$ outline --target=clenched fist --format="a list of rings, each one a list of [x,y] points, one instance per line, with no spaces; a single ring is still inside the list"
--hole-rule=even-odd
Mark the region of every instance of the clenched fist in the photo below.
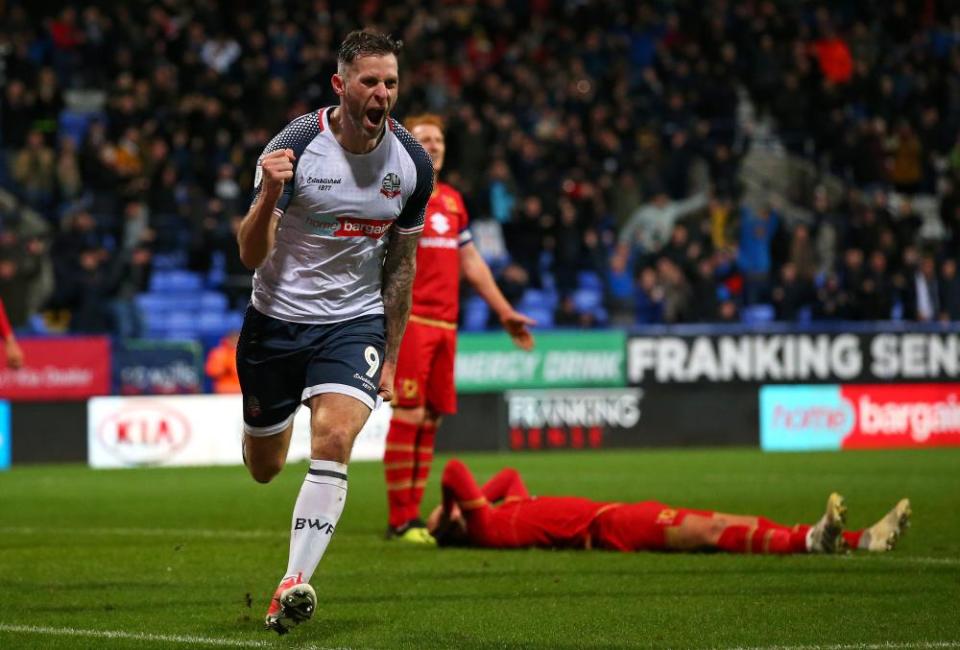
[[[263,191],[272,195],[280,193],[284,183],[293,179],[293,163],[297,159],[292,149],[284,149],[271,152],[263,156],[260,162],[262,176],[261,180]]]

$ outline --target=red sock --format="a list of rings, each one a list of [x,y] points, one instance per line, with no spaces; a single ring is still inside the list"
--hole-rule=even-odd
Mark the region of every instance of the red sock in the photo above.
[[[773,529],[787,532],[788,550],[782,552],[787,553],[806,553],[808,550],[806,546],[806,537],[810,526],[806,525],[800,525],[789,527],[778,523],[763,517],[757,517],[758,528],[766,530]]]
[[[799,524],[790,529],[791,539],[791,546],[794,553],[805,553],[809,552],[806,541],[808,532],[812,526],[803,524]]]
[[[864,531],[865,530],[858,530],[856,531],[844,531],[842,534],[848,548],[855,549],[859,548],[859,544]]]
[[[418,430],[415,446],[415,463],[408,507],[408,519],[420,518],[420,507],[423,497],[424,489],[430,473],[434,451],[436,432],[436,426],[432,422],[422,424]]]
[[[400,526],[408,521],[409,502],[413,483],[415,443],[418,429],[416,425],[392,418],[386,439],[384,462],[390,525],[396,527]]]
[[[806,551],[805,542],[798,548],[797,541],[798,533],[789,529],[779,526],[748,527],[744,526],[729,526],[723,530],[717,544],[719,550],[734,553],[772,554],[788,554]],[[805,540],[805,531],[799,538]]]

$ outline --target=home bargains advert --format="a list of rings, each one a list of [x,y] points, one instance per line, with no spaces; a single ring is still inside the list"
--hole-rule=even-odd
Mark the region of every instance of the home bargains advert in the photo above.
[[[954,383],[932,384],[875,384],[764,386],[760,391],[760,427],[762,449],[775,451],[852,449],[902,447],[960,446],[960,384]]]

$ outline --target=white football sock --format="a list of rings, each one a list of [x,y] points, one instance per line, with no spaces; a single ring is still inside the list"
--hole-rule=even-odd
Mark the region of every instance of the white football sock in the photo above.
[[[303,582],[309,582],[329,543],[344,507],[347,491],[347,464],[325,460],[311,460],[309,469],[302,486],[293,511],[289,557],[285,577],[301,574]]]

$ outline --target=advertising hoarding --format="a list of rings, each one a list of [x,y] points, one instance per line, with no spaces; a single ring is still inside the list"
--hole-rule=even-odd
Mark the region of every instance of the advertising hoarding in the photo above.
[[[104,397],[89,400],[87,433],[89,466],[97,468],[241,464],[242,416],[242,399],[240,395],[198,395],[188,396]],[[382,458],[391,412],[389,405],[384,405],[374,411],[355,443],[352,460],[378,460]],[[295,417],[288,461],[306,460],[310,456],[309,409],[300,408]]]
[[[760,436],[762,449],[777,451],[949,446],[960,446],[960,384],[866,384],[862,385],[823,385],[763,386],[760,392]]]
[[[960,332],[903,332],[875,331],[856,333],[745,333],[690,335],[644,335],[631,337],[627,343],[626,364],[627,382],[631,385],[695,384],[699,383],[764,384],[787,383],[851,383],[960,381]]]
[[[44,339],[22,339],[20,345],[24,354],[25,363],[22,368],[15,370],[6,367],[0,368],[0,398],[15,401],[44,401],[84,399],[98,395],[110,394],[111,352],[110,339],[106,337],[65,337]]]
[[[459,336],[456,363],[456,386],[459,393],[478,393],[525,388],[582,388],[624,386],[624,367],[625,333],[621,331],[586,332],[537,332],[535,349],[528,352],[517,349],[506,334],[463,334]]]
[[[6,401],[0,400],[0,470],[4,470],[10,467],[12,454],[12,440],[11,419],[10,404]]]
[[[127,340],[119,343],[114,351],[115,393],[123,395],[182,394],[202,393],[204,377],[202,347],[196,341],[165,341]]]

